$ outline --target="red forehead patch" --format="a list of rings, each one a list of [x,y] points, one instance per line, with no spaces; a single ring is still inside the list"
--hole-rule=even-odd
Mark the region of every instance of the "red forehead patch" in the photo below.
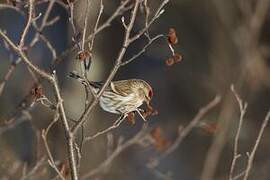
[[[153,96],[153,91],[151,90],[149,90],[148,95],[151,99]]]

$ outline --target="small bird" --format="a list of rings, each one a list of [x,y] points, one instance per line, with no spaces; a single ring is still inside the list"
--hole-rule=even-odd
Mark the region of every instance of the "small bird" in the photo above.
[[[145,102],[149,106],[151,100],[153,96],[153,90],[149,84],[143,80],[139,79],[129,79],[127,80],[123,80],[115,81],[111,82],[109,86],[105,90],[99,100],[99,103],[102,109],[108,112],[116,114],[120,114],[122,118],[121,119],[127,117],[129,113],[136,111],[142,118],[145,122],[145,119],[141,113],[142,109],[138,108]],[[103,84],[102,82],[97,82],[89,81],[90,86],[92,87],[95,93],[98,93]],[[85,85],[87,84],[86,80],[74,72],[70,72],[69,76],[78,80]]]

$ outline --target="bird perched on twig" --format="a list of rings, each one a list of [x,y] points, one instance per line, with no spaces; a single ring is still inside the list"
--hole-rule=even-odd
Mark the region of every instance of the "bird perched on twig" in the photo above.
[[[99,103],[102,109],[108,112],[121,115],[122,119],[127,117],[129,113],[136,111],[142,118],[145,122],[144,116],[140,113],[144,111],[139,108],[145,101],[148,107],[153,96],[153,91],[151,87],[148,83],[143,80],[139,79],[129,79],[127,80],[123,80],[115,81],[111,82],[109,86],[105,90],[99,100]],[[68,76],[76,79],[85,85],[89,84],[93,88],[95,93],[98,93],[103,84],[102,82],[98,82],[88,81],[76,73],[72,71]]]

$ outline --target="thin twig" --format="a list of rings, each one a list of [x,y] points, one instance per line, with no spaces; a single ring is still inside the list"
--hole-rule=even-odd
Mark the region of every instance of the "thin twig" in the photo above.
[[[85,141],[89,141],[94,139],[101,135],[105,134],[116,128],[120,126],[121,124],[125,119],[125,117],[118,117],[120,118],[116,120],[113,125],[103,130],[98,132],[95,134],[91,136],[85,137]]]
[[[15,70],[18,63],[20,63],[21,59],[22,58],[18,58],[18,59],[13,62],[12,62],[7,71],[5,75],[4,76],[3,80],[2,81],[0,84],[0,96],[1,96],[4,90],[4,88],[6,84],[9,80],[11,76]]]
[[[0,30],[0,35],[12,48],[22,59],[27,65],[28,66],[35,72],[44,78],[50,81],[54,81],[53,80],[52,76],[45,72],[35,65],[29,60],[24,52],[12,42],[2,30]]]
[[[17,47],[3,32],[4,31],[0,30],[0,35],[12,48],[22,59],[27,65],[29,67],[35,72],[42,77],[50,82],[53,86],[57,101],[58,104],[59,102],[59,110],[62,121],[64,125],[66,137],[67,139],[68,148],[69,156],[69,161],[71,169],[72,178],[73,180],[77,180],[78,178],[76,163],[76,159],[75,157],[74,150],[73,135],[71,131],[67,120],[62,97],[61,97],[59,88],[55,74],[51,75],[45,72],[31,62],[22,50]]]
[[[65,180],[64,176],[62,174],[57,167],[57,166],[50,150],[47,140],[47,135],[45,130],[43,131],[42,132],[42,136],[45,146],[49,159],[48,161],[49,165],[53,168],[62,180]]]
[[[38,43],[39,38],[37,37],[40,37],[45,43],[50,51],[51,51],[53,59],[57,58],[56,57],[56,52],[52,45],[44,35],[42,34],[41,33],[44,28],[55,23],[59,18],[59,17],[54,18],[53,20],[48,23],[47,24],[47,20],[52,9],[53,5],[55,2],[55,0],[51,0],[49,4],[46,11],[44,16],[43,17],[41,24],[39,28],[36,24],[36,21],[32,19],[31,21],[33,24],[33,26],[37,32],[36,33],[26,49],[28,49],[34,46],[37,41]],[[4,81],[0,84],[0,95],[2,93],[6,83],[9,79],[14,71],[15,71],[15,67],[21,62],[21,58],[19,58],[14,62],[12,62],[9,68],[9,69],[4,77]],[[19,9],[15,9],[16,10],[23,16],[25,16],[24,12],[23,12]],[[3,8],[5,7],[7,6],[3,6]],[[1,8],[1,4],[0,6]],[[15,8],[11,8],[13,9]]]
[[[179,145],[182,141],[190,132],[199,122],[208,112],[219,104],[221,100],[221,96],[216,96],[213,100],[209,102],[206,106],[202,107],[196,115],[186,127],[182,130],[180,130],[180,133],[177,139],[171,147],[169,148],[164,152],[164,156],[168,156],[170,154],[175,151],[175,150]]]
[[[6,132],[11,129],[12,129],[22,123],[26,121],[28,121],[32,119],[31,114],[24,110],[25,111],[22,111],[20,115],[19,116],[19,117],[16,116],[9,120],[8,123],[7,123],[2,126],[0,126],[0,135]]]
[[[98,174],[104,172],[105,169],[112,163],[115,158],[119,156],[122,152],[131,146],[137,144],[139,144],[141,140],[145,135],[146,134],[147,126],[148,125],[144,124],[141,130],[133,137],[127,141],[122,144],[119,144],[109,157],[105,160],[97,167],[95,169],[91,170],[87,173],[82,176],[81,179],[88,179],[93,176]]]
[[[233,178],[234,169],[236,164],[237,159],[241,156],[238,151],[239,141],[240,134],[243,122],[244,117],[245,113],[246,115],[247,103],[242,101],[242,100],[236,91],[235,92],[234,85],[231,85],[231,90],[233,93],[238,103],[240,111],[240,115],[238,127],[234,142],[234,145],[233,158],[231,166],[230,171],[229,179],[232,180]]]
[[[85,16],[84,23],[83,34],[82,38],[81,49],[84,50],[85,45],[86,31],[87,33],[88,24],[89,8],[90,10],[89,5],[90,7],[90,1],[88,0],[86,0],[86,11],[84,15]]]
[[[53,168],[60,177],[60,178],[64,180],[65,179],[61,172],[59,170],[52,155],[50,148],[48,144],[47,137],[50,130],[53,125],[58,121],[59,117],[59,112],[58,114],[59,108],[58,106],[57,111],[54,116],[53,120],[48,126],[45,130],[42,131],[42,136],[46,150],[47,154],[49,159],[48,160],[49,165]]]
[[[139,52],[129,59],[121,63],[121,66],[124,66],[130,63],[136,59],[143,54],[150,45],[152,45],[152,43],[162,37],[164,37],[164,35],[162,34],[160,34],[158,35],[153,38],[151,38],[148,42]]]
[[[160,5],[157,10],[155,14],[151,20],[147,23],[147,26],[146,26],[135,35],[129,39],[131,40],[129,41],[133,42],[135,41],[143,35],[150,27],[164,12],[165,10],[163,9],[165,5],[170,1],[168,0],[164,0]]]
[[[248,156],[248,163],[245,171],[245,175],[243,179],[243,180],[247,180],[251,169],[253,165],[253,163],[257,149],[262,138],[265,128],[268,124],[270,117],[270,110],[269,110],[266,115],[264,120],[262,124],[258,135],[256,139],[256,141],[251,152]]]
[[[21,51],[24,45],[25,37],[28,32],[32,21],[33,13],[33,9],[34,5],[33,5],[35,0],[29,0],[29,6],[28,15],[28,19],[25,27],[24,28],[24,29],[21,35],[18,47]]]
[[[45,164],[44,161],[45,163],[45,159],[43,156],[35,165],[33,168],[22,177],[21,176],[20,180],[25,180],[29,179],[36,173],[39,168]]]
[[[95,25],[93,35],[89,44],[90,44],[89,47],[89,52],[90,50],[90,54],[93,48],[95,37],[98,27],[100,20],[102,14],[104,9],[103,0],[100,0],[100,7],[99,12]]]
[[[178,130],[179,134],[177,138],[171,146],[158,157],[154,159],[153,163],[148,164],[149,166],[147,167],[152,168],[153,168],[157,165],[158,165],[160,161],[172,153],[179,147],[183,140],[191,131],[194,127],[196,127],[199,122],[208,112],[219,104],[221,100],[221,98],[220,96],[216,96],[215,98],[206,105],[201,108],[195,116],[185,128],[184,128],[181,126],[178,127]]]
[[[96,35],[111,25],[112,21],[116,19],[117,17],[121,15],[126,11],[129,9],[125,9],[126,6],[130,1],[131,0],[127,0],[121,3],[121,4],[114,12],[102,25],[97,28],[96,32],[89,35],[86,39],[85,43],[87,43],[91,41],[92,37]],[[52,64],[53,67],[61,61],[65,57],[70,53],[76,50],[77,49],[77,45],[75,44],[68,48],[63,52],[61,54],[58,58],[53,60]]]

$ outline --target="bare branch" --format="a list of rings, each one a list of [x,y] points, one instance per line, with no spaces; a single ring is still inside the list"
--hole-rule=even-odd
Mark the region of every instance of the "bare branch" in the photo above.
[[[21,35],[18,48],[19,48],[21,51],[24,45],[25,37],[27,33],[28,32],[32,21],[33,13],[33,5],[35,0],[29,0],[29,4],[28,19],[26,25]]]
[[[50,75],[39,68],[30,61],[22,50],[13,43],[1,29],[0,31],[0,35],[12,48],[22,59],[27,65],[28,66],[35,72],[44,78],[50,81],[53,81],[52,75],[51,77]]]
[[[73,135],[69,128],[69,125],[67,120],[62,98],[60,94],[60,92],[56,78],[55,74],[51,75],[43,71],[39,68],[33,64],[32,64],[23,51],[12,42],[0,29],[0,34],[2,37],[12,48],[22,59],[27,65],[30,68],[39,75],[50,82],[53,86],[57,101],[58,104],[59,102],[59,112],[65,128],[65,131],[67,140],[69,156],[69,160],[71,168],[72,178],[73,180],[77,180],[78,178],[76,163],[76,159],[75,157],[74,150]]]
[[[128,64],[136,59],[143,54],[150,45],[152,45],[152,43],[160,38],[164,37],[164,35],[162,34],[160,34],[156,36],[155,37],[150,39],[146,45],[135,55],[129,59],[121,63],[121,66],[124,66]]]
[[[121,3],[121,4],[114,12],[110,17],[110,18],[105,21],[102,25],[97,28],[96,32],[89,35],[86,39],[85,43],[87,43],[91,41],[93,36],[94,36],[102,31],[111,25],[112,21],[115,20],[115,19],[126,11],[130,9],[125,6],[131,1],[129,0],[125,0],[125,1]],[[53,60],[52,65],[53,63],[53,66],[57,64],[68,54],[76,50],[77,48],[76,44],[72,46],[64,51],[58,58]]]
[[[258,135],[256,141],[250,154],[249,153],[247,168],[246,166],[245,174],[243,180],[247,180],[251,169],[253,165],[253,163],[257,149],[262,138],[265,128],[268,124],[270,117],[270,109],[267,113],[267,114],[262,124]]]
[[[12,74],[15,70],[18,63],[20,63],[21,59],[22,58],[18,58],[18,59],[13,62],[12,62],[5,75],[4,76],[4,77],[1,83],[0,84],[0,96],[1,96],[4,90],[4,88],[6,84],[9,80]]]
[[[182,130],[180,130],[180,133],[178,137],[174,143],[174,144],[169,147],[171,148],[169,148],[164,152],[163,156],[166,156],[170,154],[175,151],[175,150],[179,145],[182,141],[190,132],[198,123],[208,112],[219,104],[221,100],[221,98],[220,96],[216,96],[213,100],[209,102],[206,106],[202,107],[196,115],[186,127]]]
[[[19,117],[16,116],[11,119],[6,123],[2,126],[0,126],[0,135],[11,129],[12,129],[20,124],[24,122],[32,119],[31,114],[24,110],[25,111],[22,111],[20,115],[19,116]]]
[[[98,167],[90,171],[81,177],[83,179],[89,179],[89,178],[94,176],[100,173],[104,172],[105,169],[112,163],[115,158],[119,156],[122,152],[131,146],[137,144],[139,144],[142,138],[144,137],[147,130],[147,126],[148,125],[144,124],[140,131],[133,137],[127,141],[122,144],[119,144],[118,146],[107,159],[102,162]]]
[[[3,9],[10,9],[14,10],[21,15],[25,14],[18,8],[14,6],[6,4],[0,4],[0,10]]]
[[[84,23],[83,34],[81,46],[81,49],[84,50],[85,44],[86,30],[87,32],[88,22],[89,11],[90,1],[88,0],[86,0],[86,11],[84,17],[85,15]]]
[[[235,137],[234,144],[233,158],[230,171],[229,179],[232,180],[233,178],[234,169],[236,164],[237,159],[241,156],[238,151],[239,139],[242,126],[243,122],[244,116],[246,112],[247,107],[247,103],[242,101],[242,100],[236,91],[235,92],[234,85],[231,85],[231,90],[233,93],[238,103],[240,110],[240,117],[237,132]]]
[[[182,127],[184,126],[179,126],[178,129],[179,134],[177,138],[169,148],[165,151],[158,157],[148,164],[147,167],[152,169],[159,164],[160,161],[172,153],[179,147],[183,140],[191,131],[194,127],[196,127],[199,122],[208,112],[219,104],[221,100],[221,98],[220,96],[216,96],[215,98],[206,105],[201,108],[195,116],[185,128]]]
[[[100,7],[99,12],[95,25],[93,35],[89,44],[90,44],[89,47],[89,51],[91,52],[93,48],[95,37],[96,33],[98,29],[98,27],[100,20],[102,14],[104,9],[103,0],[100,0]]]
[[[20,180],[26,180],[31,178],[39,169],[39,168],[45,164],[44,161],[45,163],[45,158],[43,157],[38,161],[37,161],[34,167],[28,172],[23,176],[22,177]]]
[[[101,135],[105,134],[116,128],[120,126],[120,125],[125,119],[125,117],[121,117],[119,118],[115,121],[113,125],[101,131],[100,131],[97,133],[91,136],[86,137],[85,140],[85,141],[89,141],[94,139]]]
[[[62,180],[65,180],[64,176],[62,174],[57,167],[57,166],[50,150],[47,140],[47,133],[46,131],[48,130],[43,130],[42,132],[42,136],[45,146],[49,159],[48,162],[50,166],[54,169]]]
[[[131,43],[141,37],[150,27],[164,12],[163,7],[164,9],[164,6],[170,1],[168,0],[164,0],[160,5],[157,10],[154,16],[153,17],[142,30],[140,30],[137,34],[130,38],[130,43]]]

